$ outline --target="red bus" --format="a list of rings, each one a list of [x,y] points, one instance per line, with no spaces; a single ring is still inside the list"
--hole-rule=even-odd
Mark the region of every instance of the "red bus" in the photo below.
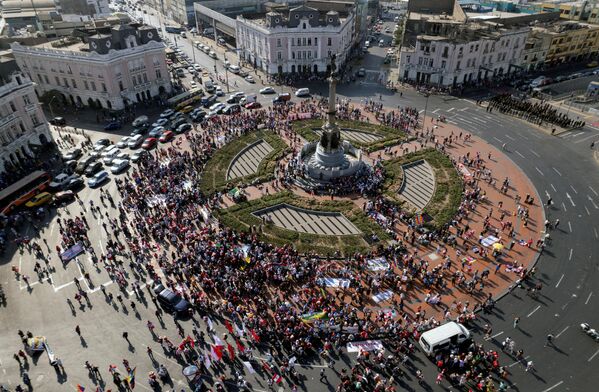
[[[0,192],[0,212],[5,215],[8,215],[14,211],[14,209],[24,204],[30,199],[47,188],[51,180],[51,176],[46,171],[36,171],[27,176],[15,183]]]

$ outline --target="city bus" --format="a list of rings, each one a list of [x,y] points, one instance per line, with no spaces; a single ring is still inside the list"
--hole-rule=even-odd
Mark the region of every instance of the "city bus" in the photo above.
[[[172,109],[178,110],[183,108],[196,102],[200,101],[204,91],[200,88],[195,88],[188,91],[173,97],[168,100],[167,103]]]
[[[171,33],[179,34],[184,30],[180,27],[172,26],[165,26],[165,30],[166,32]]]
[[[46,171],[36,171],[16,182],[0,192],[0,212],[5,215],[9,215],[15,209],[25,203],[33,197],[47,188],[51,180],[51,176]]]

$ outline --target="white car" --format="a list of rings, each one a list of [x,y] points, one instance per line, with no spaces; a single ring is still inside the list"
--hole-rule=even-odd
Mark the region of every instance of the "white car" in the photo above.
[[[193,67],[194,69],[199,72],[201,71],[201,66],[199,64],[195,63],[194,62]]]
[[[49,187],[53,189],[60,189],[64,186],[70,181],[71,177],[69,174],[63,173],[61,173],[56,176],[52,182],[50,182]]]
[[[111,173],[116,174],[117,174],[125,170],[130,165],[129,160],[125,159],[114,159],[112,163],[112,165],[110,169]]]
[[[99,157],[106,147],[107,146],[101,145],[95,145],[92,152],[89,155],[95,158]]]
[[[254,84],[255,82],[255,81],[251,75],[249,75],[245,77],[245,80],[250,83]]]
[[[220,96],[224,96],[224,91],[223,91],[221,86],[216,86],[215,89],[215,94],[220,97]]]
[[[132,149],[138,148],[143,142],[144,140],[144,136],[142,135],[135,135],[137,136],[133,136],[128,142],[128,147]]]
[[[191,81],[190,83],[190,87],[192,88],[196,88],[197,87],[197,83],[195,81]]]
[[[132,138],[129,136],[125,136],[116,144],[117,148],[122,149],[127,147],[128,143],[128,141]]]
[[[305,97],[310,95],[310,91],[309,88],[299,88],[295,93],[296,97]]]
[[[274,94],[275,92],[274,88],[273,88],[269,86],[267,87],[265,87],[259,90],[260,94]]]
[[[212,51],[208,51],[210,52],[208,53],[211,58],[216,59],[217,59],[217,55],[216,52],[215,52],[211,50]]]

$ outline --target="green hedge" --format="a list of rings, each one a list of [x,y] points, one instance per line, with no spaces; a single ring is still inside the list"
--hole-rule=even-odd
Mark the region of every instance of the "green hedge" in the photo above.
[[[278,227],[274,225],[266,225],[260,235],[261,239],[279,246],[291,244],[300,252],[305,253],[315,252],[321,255],[331,255],[338,250],[345,255],[357,252],[368,252],[371,248],[365,238],[374,233],[383,241],[389,240],[390,236],[357,206],[350,201],[339,201],[331,200],[321,201],[299,197],[288,191],[283,191],[275,194],[237,204],[229,208],[216,211],[216,215],[221,222],[237,231],[249,231],[252,225],[259,227],[262,221],[251,213],[275,205],[284,203],[306,209],[341,213],[347,218],[359,229],[365,234],[359,235],[331,236],[297,232]]]
[[[338,126],[343,129],[349,129],[357,131],[362,131],[379,135],[381,139],[368,143],[351,140],[352,144],[368,152],[376,151],[386,147],[397,145],[404,141],[409,140],[406,134],[402,131],[381,124],[362,122],[363,121],[336,119]],[[319,140],[319,136],[313,130],[319,128],[327,121],[324,119],[310,119],[308,120],[298,120],[293,122],[292,126],[295,131],[308,141],[314,141]]]
[[[448,156],[433,148],[430,148],[410,153],[403,156],[385,161],[383,163],[385,170],[385,179],[383,185],[383,193],[387,199],[401,207],[405,207],[406,203],[399,197],[398,192],[403,176],[402,166],[409,163],[420,160],[426,160],[434,170],[436,187],[433,195],[427,206],[423,211],[434,219],[427,224],[434,228],[439,228],[450,221],[456,214],[461,202],[464,188],[462,179]]]
[[[270,180],[274,178],[274,170],[279,159],[286,155],[290,150],[285,142],[277,135],[273,132],[266,130],[261,130],[249,133],[231,141],[222,148],[216,151],[203,169],[202,178],[200,184],[200,189],[206,194],[211,194],[218,191],[228,190],[240,185],[248,184],[254,182],[262,182]],[[244,148],[261,139],[263,139],[274,148],[262,161],[259,166],[257,172],[248,176],[227,180],[226,175],[230,164],[234,157]]]

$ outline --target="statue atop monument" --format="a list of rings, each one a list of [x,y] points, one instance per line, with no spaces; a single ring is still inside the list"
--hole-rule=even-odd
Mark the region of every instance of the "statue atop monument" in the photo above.
[[[329,84],[329,105],[327,113],[328,117],[326,122],[322,128],[322,135],[320,139],[320,144],[326,151],[330,151],[338,149],[341,141],[340,132],[335,120],[336,108],[336,90],[337,76],[335,60],[336,60],[336,56],[334,53],[331,57]]]

